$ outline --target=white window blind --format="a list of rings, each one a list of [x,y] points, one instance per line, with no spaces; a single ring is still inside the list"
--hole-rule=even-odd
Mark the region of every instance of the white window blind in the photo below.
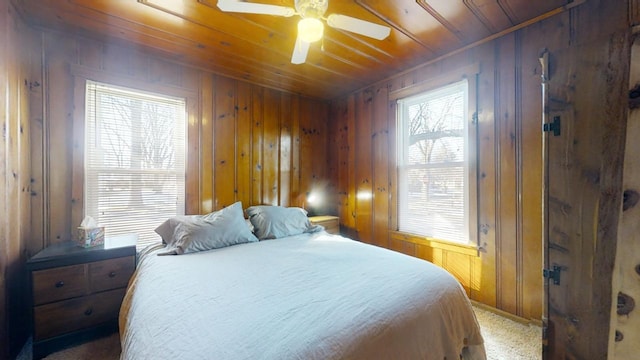
[[[398,194],[398,224],[401,231],[453,242],[469,243],[468,154],[468,131],[467,127],[468,109],[468,87],[467,80],[459,82],[398,101],[398,163],[399,167]]]
[[[185,148],[186,107],[184,99],[149,93],[95,82],[87,80],[86,97],[84,198],[85,215],[94,217],[100,225],[105,226],[106,236],[138,234],[138,248],[161,241],[154,229],[169,217],[184,214],[185,194]]]

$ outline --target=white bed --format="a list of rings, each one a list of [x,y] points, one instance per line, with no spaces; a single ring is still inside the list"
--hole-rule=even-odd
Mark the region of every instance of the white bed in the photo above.
[[[157,256],[159,249],[150,249],[142,254],[120,312],[121,359],[370,359],[486,359],[479,327],[466,294],[458,282],[446,271],[426,261],[338,236],[323,231],[224,247],[175,256]]]

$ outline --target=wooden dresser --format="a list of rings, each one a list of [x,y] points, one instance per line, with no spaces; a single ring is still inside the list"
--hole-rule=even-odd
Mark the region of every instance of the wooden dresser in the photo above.
[[[330,216],[324,215],[322,216],[313,216],[309,217],[310,222],[315,225],[322,225],[328,233],[333,234],[339,235],[340,231],[339,218],[336,216]]]
[[[135,237],[124,236],[105,239],[105,245],[89,248],[82,248],[69,241],[47,247],[28,260],[27,265],[31,281],[33,332],[33,355],[35,360],[64,347],[116,331],[118,315],[128,282],[135,269],[136,263]]]

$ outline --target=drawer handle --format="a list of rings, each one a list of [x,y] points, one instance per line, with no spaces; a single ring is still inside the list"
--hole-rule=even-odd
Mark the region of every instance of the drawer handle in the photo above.
[[[88,308],[90,309],[85,310],[84,314],[87,316],[90,316],[91,315],[93,311],[92,308]]]
[[[64,286],[64,281],[58,281],[55,285],[56,288],[60,288]]]
[[[116,276],[116,272],[114,271],[111,272],[107,275],[111,278],[114,278]]]

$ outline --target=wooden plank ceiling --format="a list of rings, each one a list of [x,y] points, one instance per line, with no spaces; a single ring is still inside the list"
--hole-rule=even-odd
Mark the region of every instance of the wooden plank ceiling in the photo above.
[[[215,0],[13,0],[28,24],[39,27],[73,32],[77,34],[120,42],[126,42],[157,53],[172,60],[238,79],[316,98],[331,99],[345,94],[478,41],[564,5],[569,0],[386,0],[330,0],[326,15],[337,13],[392,27],[390,36],[382,41],[325,26],[324,41],[312,44],[305,64],[291,65],[290,60],[296,37],[298,15],[288,18],[276,16],[230,13],[224,13],[217,8]],[[293,7],[294,0],[251,0],[255,2]]]

